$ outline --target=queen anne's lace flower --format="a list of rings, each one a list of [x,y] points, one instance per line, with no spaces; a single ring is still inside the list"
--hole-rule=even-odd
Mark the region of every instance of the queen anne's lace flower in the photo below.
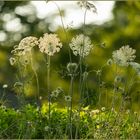
[[[16,63],[16,59],[13,57],[12,56],[9,60],[11,65],[14,65]]]
[[[73,99],[72,98],[71,96],[65,96],[65,101],[69,102]]]
[[[74,55],[77,55],[75,56],[80,55],[82,57],[83,57],[87,56],[90,52],[90,50],[91,50],[93,46],[92,46],[90,38],[87,36],[82,35],[84,34],[79,34],[81,35],[77,35],[74,39],[73,37],[72,40],[70,44],[69,44],[71,49],[72,49]]]
[[[80,0],[82,1],[78,1],[77,4],[82,8],[83,7],[94,12],[95,13],[97,13],[97,10],[94,4],[90,2],[89,2],[86,0]]]
[[[45,53],[49,55],[49,56],[53,56],[54,54],[55,53],[60,51],[60,48],[62,48],[62,43],[61,43],[59,38],[58,38],[56,34],[46,34],[48,33],[44,34],[44,36],[39,39],[39,48],[42,53]]]
[[[140,76],[140,64],[135,62],[131,62],[130,65],[135,69],[137,74]]]
[[[128,46],[130,45],[125,45],[127,46],[122,46],[120,49],[113,52],[112,56],[115,63],[121,66],[127,66],[131,63],[129,62],[133,62],[136,56],[135,57],[136,50],[133,49]]]
[[[36,37],[30,36],[28,37],[26,37],[21,40],[19,44],[20,45],[15,46],[14,50],[11,52],[14,53],[14,54],[19,56],[24,55],[29,52],[30,52],[33,47],[37,45],[38,45],[38,39]]]

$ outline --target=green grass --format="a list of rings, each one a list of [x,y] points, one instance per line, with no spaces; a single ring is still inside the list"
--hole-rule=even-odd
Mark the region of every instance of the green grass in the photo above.
[[[68,134],[69,127],[68,118],[68,114],[66,109],[59,109],[55,103],[51,107],[50,129],[48,123],[48,111],[47,106],[43,105],[40,109],[29,104],[19,110],[11,109],[12,108],[7,108],[3,106],[0,107],[0,138],[3,139],[34,139],[49,139],[47,138],[56,139],[68,139],[69,137],[69,132]],[[80,118],[79,120],[78,114],[79,113],[75,110],[72,111],[72,137],[74,140],[76,133],[76,129],[79,122],[80,120],[80,126],[77,132],[77,138],[80,139],[139,139],[140,137],[140,119],[138,113],[134,112],[134,113],[128,110],[126,111],[122,111],[108,110],[103,108],[100,110],[92,110],[87,107],[88,108],[82,108],[81,112],[80,113]]]

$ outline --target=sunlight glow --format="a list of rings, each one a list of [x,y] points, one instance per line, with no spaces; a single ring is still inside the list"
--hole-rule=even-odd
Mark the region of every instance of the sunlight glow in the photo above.
[[[68,24],[73,23],[73,27],[77,27],[83,23],[83,15],[84,9],[78,8],[80,7],[76,4],[77,2],[75,1],[56,1],[56,2],[59,6],[62,11],[63,9],[66,11],[64,20],[65,22],[65,26],[70,25]],[[111,11],[113,7],[114,3],[114,1],[94,1],[94,3],[97,9],[97,14],[93,13],[89,11],[87,14],[86,23],[92,23],[101,24],[109,20],[113,17]],[[49,20],[48,16],[49,17],[51,17],[54,15],[58,15],[58,10],[54,2],[48,2],[46,5],[46,2],[42,1],[33,1],[31,2],[37,9],[37,16],[42,19],[45,18]],[[54,27],[59,25],[61,26],[60,16],[55,16],[52,20],[54,25],[51,25]]]

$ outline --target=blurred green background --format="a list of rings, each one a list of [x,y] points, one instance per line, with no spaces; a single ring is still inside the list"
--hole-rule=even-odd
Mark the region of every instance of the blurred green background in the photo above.
[[[84,34],[88,35],[91,39],[93,44],[94,44],[94,48],[90,55],[86,59],[84,63],[88,71],[93,70],[97,70],[101,68],[107,61],[112,55],[112,51],[113,51],[121,47],[121,46],[129,44],[133,48],[137,50],[136,55],[137,56],[136,60],[139,64],[140,60],[140,1],[135,1],[116,1],[112,11],[113,15],[112,19],[104,23],[99,25],[95,24],[87,24],[84,28]],[[53,17],[59,16],[59,11],[57,15],[51,15],[51,18],[47,17],[40,19],[37,15],[37,11],[35,7],[29,2],[25,1],[0,1],[0,89],[1,95],[3,90],[2,87],[3,84],[8,84],[7,93],[17,95],[16,91],[13,88],[14,83],[18,80],[16,78],[17,68],[9,65],[9,59],[11,56],[11,51],[14,45],[18,44],[23,37],[30,36],[34,36],[38,37],[42,36],[45,32],[51,33],[50,28]],[[79,33],[83,33],[83,24],[79,27],[75,28],[70,28],[68,31],[68,40],[67,40],[63,29],[60,25],[57,29],[56,32],[59,36],[63,44],[63,48],[60,53],[52,57],[51,68],[51,89],[53,90],[61,86],[67,96],[68,92],[69,86],[69,77],[65,76],[66,70],[66,66],[69,61],[68,49],[68,45],[72,37]],[[38,75],[40,84],[40,96],[43,96],[42,101],[45,101],[47,93],[46,83],[47,79],[46,77],[47,69],[41,53],[36,49],[34,57],[35,61],[34,64],[37,70]],[[113,95],[111,89],[113,86],[113,67],[108,66],[104,69],[101,80],[105,82],[106,89],[104,86],[102,92],[101,102],[102,106],[110,106],[110,102]],[[98,79],[95,73],[91,73],[88,79],[87,85],[88,85],[87,91],[85,91],[85,94],[88,94],[89,98],[88,102],[84,104],[86,105],[90,104],[94,107],[97,102],[98,90]],[[28,81],[26,82],[25,89],[26,96],[33,99],[36,92],[36,85],[34,81],[35,79],[31,79],[32,72],[30,70],[26,72]],[[131,89],[132,105],[134,109],[139,110],[140,100],[140,91],[139,84],[135,84]],[[20,21],[19,29],[15,28],[12,30],[8,30],[6,26],[11,20]],[[29,6],[30,4],[31,11],[29,14],[21,14],[16,12],[16,7],[22,7],[23,13],[24,13],[24,6]],[[78,101],[78,82],[75,82],[75,86],[74,101],[75,105]],[[128,75],[125,76],[130,80],[132,76],[128,70]],[[78,58],[73,56],[73,61],[78,63]],[[105,48],[99,45],[105,42]],[[65,11],[62,9],[63,16],[65,16]],[[119,99],[119,95],[117,95],[118,101],[115,103],[118,104]],[[59,102],[63,101],[62,97],[60,97]]]

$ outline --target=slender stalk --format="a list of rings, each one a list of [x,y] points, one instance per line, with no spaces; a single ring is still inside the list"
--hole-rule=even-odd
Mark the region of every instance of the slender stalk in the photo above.
[[[25,88],[25,83],[23,79],[24,78],[23,75],[23,70],[22,72],[23,68],[22,70],[20,63],[19,64],[19,60],[17,61],[18,63],[18,71],[19,75],[18,78],[23,85],[21,89],[21,94],[20,92],[19,99],[20,101],[19,102],[23,105],[25,105],[25,93],[24,86]]]
[[[101,89],[100,85],[101,81],[101,75],[99,73],[98,78],[98,90],[99,94],[98,105],[99,109],[100,107],[101,95]]]
[[[33,60],[32,52],[29,54],[31,55],[30,60],[31,58],[31,65],[33,72],[35,76],[37,88],[37,92],[36,99],[38,102],[39,98],[39,82],[37,73],[34,67]]]
[[[115,102],[115,98],[116,94],[115,96],[116,90],[116,81],[114,81],[114,85],[113,94],[112,104],[111,105],[111,109],[114,109]],[[117,64],[115,66],[115,72],[114,76],[116,79],[118,69]]]
[[[50,89],[50,57],[48,54],[48,60],[47,58],[48,63],[46,64],[48,64],[47,69],[47,84],[48,98],[48,118],[49,132],[49,136],[50,134],[50,129],[51,121],[50,123],[51,114],[50,116],[51,108],[51,102]]]
[[[67,42],[68,42],[68,37],[66,29],[64,23],[62,16],[63,18],[63,16],[61,12],[61,10],[57,3],[54,1],[53,1],[57,8],[59,12],[61,22],[64,33],[65,33]],[[69,49],[69,56],[70,62],[72,62],[72,58],[70,48]],[[47,4],[47,1],[46,2]]]
[[[71,78],[70,87],[70,98],[71,96],[70,107],[69,117],[70,129],[70,139],[72,139],[72,101],[73,97],[72,99],[73,95],[73,85],[74,81],[73,83],[74,79],[74,76],[72,74]]]
[[[83,46],[81,48],[80,53],[81,53],[79,57],[79,67],[80,71],[79,86],[79,91],[80,95],[79,104],[78,113],[79,121],[78,119],[79,122],[77,127],[76,130],[75,138],[77,138],[78,134],[79,127],[80,123],[80,115],[82,100],[82,96],[83,86],[83,82],[82,77],[83,71],[82,67],[83,61],[83,55],[85,44],[85,38],[83,38]],[[86,7],[84,14],[84,19],[83,28],[83,32],[84,32],[86,20],[87,9]]]

